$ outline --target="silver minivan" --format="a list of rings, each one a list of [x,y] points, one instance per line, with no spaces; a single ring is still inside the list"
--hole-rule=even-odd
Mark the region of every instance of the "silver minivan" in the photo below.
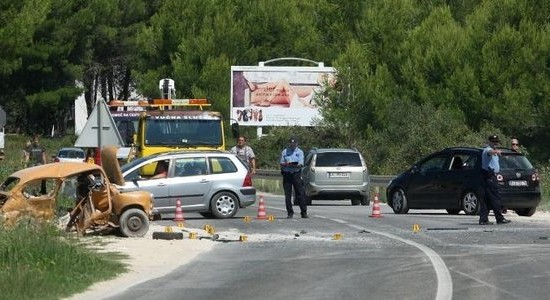
[[[160,213],[162,218],[174,218],[177,200],[180,200],[183,212],[196,212],[206,217],[225,218],[230,218],[234,216],[239,208],[243,208],[254,204],[256,199],[256,190],[252,184],[252,179],[246,164],[235,155],[225,151],[182,151],[178,152],[166,152],[136,159],[121,167],[125,185],[120,188],[122,192],[139,189],[151,192],[154,196],[154,208]]]
[[[304,184],[304,188],[308,205],[314,200],[341,200],[350,199],[352,205],[369,205],[370,201],[369,187],[370,183],[370,178],[366,164],[360,152],[355,149],[327,148],[312,148],[306,157],[302,171],[302,177]]]

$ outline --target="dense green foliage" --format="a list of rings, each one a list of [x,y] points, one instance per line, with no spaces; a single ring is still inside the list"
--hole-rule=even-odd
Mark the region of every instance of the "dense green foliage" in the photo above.
[[[66,236],[51,224],[31,222],[21,222],[16,227],[0,231],[0,288],[3,299],[59,299],[83,291],[95,282],[111,278],[124,271],[126,267],[120,262],[121,254],[99,253],[90,247],[84,247],[81,240]],[[88,241],[94,243],[93,239]]]
[[[550,157],[550,28],[548,18],[550,2],[529,0],[480,1],[416,0],[369,0],[355,1],[321,0],[307,1],[283,0],[275,2],[267,0],[170,0],[162,1],[128,0],[53,1],[47,0],[4,0],[0,5],[0,36],[3,42],[0,58],[0,103],[8,113],[8,132],[48,133],[54,125],[63,135],[69,126],[72,100],[84,90],[89,108],[98,97],[127,99],[134,89],[149,97],[157,97],[158,79],[169,77],[175,79],[178,97],[210,97],[214,108],[225,115],[229,113],[230,67],[234,65],[253,65],[276,57],[301,57],[323,62],[337,69],[339,81],[335,89],[329,92],[329,100],[321,104],[324,121],[309,136],[313,145],[346,145],[361,148],[376,173],[393,173],[404,168],[422,155],[440,148],[457,145],[481,145],[488,133],[500,133],[502,137],[517,136],[529,151],[531,160],[545,165]],[[276,148],[282,142],[275,139],[268,149]]]

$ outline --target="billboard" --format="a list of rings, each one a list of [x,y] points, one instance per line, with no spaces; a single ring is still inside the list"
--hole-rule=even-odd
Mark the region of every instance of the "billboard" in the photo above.
[[[270,66],[231,66],[231,121],[243,126],[312,126],[314,121],[320,117],[319,111],[316,102],[324,88],[328,85],[333,84],[335,80],[335,69],[330,67],[292,67]]]

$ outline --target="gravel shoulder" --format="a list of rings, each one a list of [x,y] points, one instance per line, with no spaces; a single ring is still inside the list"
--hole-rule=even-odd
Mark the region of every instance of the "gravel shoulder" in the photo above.
[[[105,236],[101,237],[101,242],[106,244],[101,247],[101,251],[122,253],[128,255],[128,259],[123,261],[128,264],[129,271],[125,273],[120,274],[115,278],[107,281],[99,282],[91,286],[82,293],[74,295],[66,299],[91,300],[102,299],[122,292],[132,286],[151,279],[160,277],[191,261],[199,254],[209,251],[214,247],[215,243],[207,239],[189,239],[184,231],[184,240],[168,240],[152,239],[152,232],[163,232],[166,227],[154,224],[150,227],[149,231],[144,237],[138,238],[125,238],[113,236]],[[207,235],[203,230],[198,230],[192,229],[200,235]],[[172,227],[175,233],[179,227]]]

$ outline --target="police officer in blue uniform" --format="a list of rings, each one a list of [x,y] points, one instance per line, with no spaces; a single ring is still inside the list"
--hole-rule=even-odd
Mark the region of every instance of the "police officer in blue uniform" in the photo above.
[[[292,196],[292,189],[294,188],[300,209],[302,218],[308,218],[307,211],[307,207],[305,201],[304,190],[300,171],[304,164],[304,153],[301,149],[297,147],[298,142],[296,138],[290,138],[288,146],[282,151],[280,159],[281,172],[283,176],[283,185],[285,196],[285,201],[287,212],[287,218],[292,218],[294,213],[291,200]]]
[[[492,134],[488,139],[489,144],[484,149],[482,153],[482,170],[485,183],[485,194],[484,201],[481,201],[479,225],[488,225],[492,224],[488,219],[489,210],[492,209],[496,219],[497,224],[506,224],[512,222],[509,220],[504,218],[501,211],[501,197],[498,190],[498,178],[500,170],[499,157],[502,151],[496,148],[500,142],[498,136]]]

